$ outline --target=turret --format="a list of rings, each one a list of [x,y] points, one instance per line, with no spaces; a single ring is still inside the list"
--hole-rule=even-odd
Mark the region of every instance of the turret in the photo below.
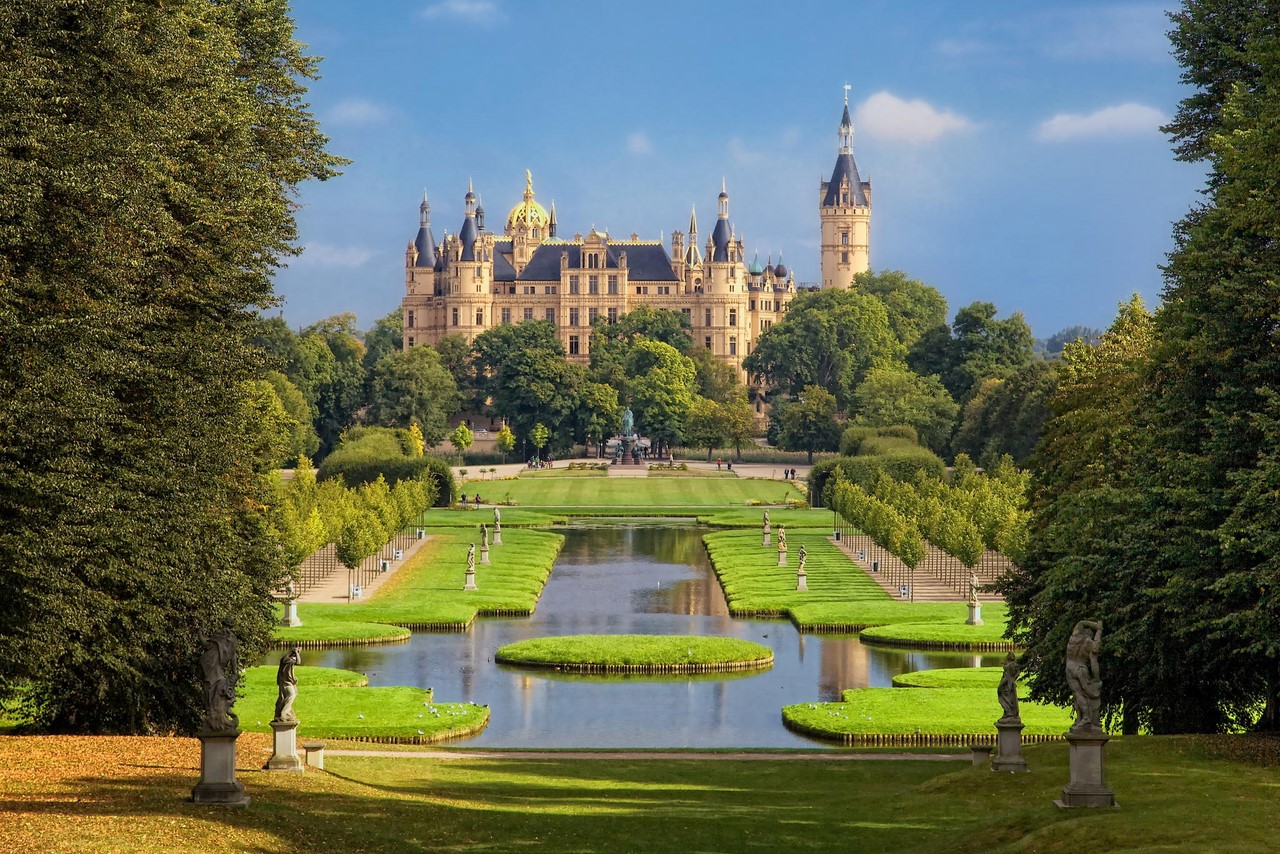
[[[871,213],[871,184],[861,179],[853,155],[854,130],[848,107],[848,92],[850,87],[846,84],[843,113],[838,130],[838,155],[830,180],[820,184],[819,209],[821,228],[821,251],[822,287],[846,289],[851,286],[854,275],[869,269],[869,228]]]

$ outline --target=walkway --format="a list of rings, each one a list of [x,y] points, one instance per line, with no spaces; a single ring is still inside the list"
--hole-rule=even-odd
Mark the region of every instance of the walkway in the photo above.
[[[339,756],[391,758],[433,759],[447,761],[474,760],[553,760],[634,761],[642,760],[741,761],[972,761],[969,752],[943,753],[863,753],[815,750],[800,752],[784,753],[763,751],[745,751],[737,752],[617,750],[603,751],[564,750],[560,751],[495,750],[489,751],[419,750],[405,751],[342,749],[326,749],[326,757]]]
[[[340,569],[298,597],[296,601],[300,603],[349,603],[348,573],[344,572]],[[413,539],[403,551],[403,559],[391,561],[389,569],[374,576],[364,585],[363,598],[367,599],[388,580],[410,559],[423,544],[432,538],[428,536],[421,540]]]
[[[920,602],[967,602],[967,596],[959,592],[951,585],[927,572],[923,561],[914,573],[892,554],[877,546],[866,535],[856,535],[835,542],[831,537],[826,538],[842,551],[874,581],[892,597],[899,597],[901,585],[909,579],[914,589],[911,601]],[[982,592],[979,597],[982,602],[1002,602],[1004,597],[992,592]],[[985,577],[979,574],[979,583],[985,585],[994,583],[995,577]],[[879,565],[879,572],[871,572],[871,564],[874,559]],[[971,570],[962,567],[963,577],[967,577]],[[948,560],[959,566],[959,562],[947,555]]]

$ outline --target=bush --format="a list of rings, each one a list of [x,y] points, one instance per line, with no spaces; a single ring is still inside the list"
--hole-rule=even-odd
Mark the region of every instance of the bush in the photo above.
[[[340,477],[348,487],[355,488],[374,481],[381,475],[390,487],[402,479],[423,478],[435,488],[435,506],[448,506],[457,489],[448,463],[436,456],[409,456],[397,433],[405,432],[386,428],[364,428],[349,430],[342,442],[321,464],[317,473],[317,480],[322,481]]]
[[[946,471],[945,463],[935,454],[923,447],[916,445],[901,447],[880,455],[843,457],[817,464],[811,470],[808,482],[810,505],[814,507],[826,507],[824,491],[831,476],[838,470],[844,480],[857,484],[869,493],[873,491],[876,478],[882,472],[900,481],[913,482],[918,471],[924,471],[930,478],[943,479]]]
[[[844,456],[856,456],[883,453],[886,445],[879,440],[889,440],[894,443],[894,447],[901,447],[905,445],[915,446],[919,444],[918,434],[915,428],[909,425],[898,425],[883,427],[874,427],[855,425],[845,429],[841,436],[840,445],[840,454]]]

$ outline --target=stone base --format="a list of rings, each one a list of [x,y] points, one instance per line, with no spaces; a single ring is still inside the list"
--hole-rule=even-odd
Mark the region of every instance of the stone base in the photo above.
[[[778,561],[777,566],[782,567],[787,565],[787,552],[779,552],[778,557]]]
[[[300,772],[304,770],[303,762],[297,753],[296,740],[297,721],[271,721],[270,725],[273,731],[273,754],[264,767],[264,770]]]
[[[493,538],[493,545],[502,545],[502,539],[500,531],[495,531]]]
[[[1088,807],[1112,807],[1117,806],[1113,792],[1105,784],[1105,745],[1109,738],[1104,731],[1087,731],[1077,733],[1069,732],[1065,734],[1069,747],[1070,781],[1063,789],[1061,799],[1054,802],[1061,808]]]
[[[1028,765],[1021,754],[1021,732],[1024,726],[1020,720],[1006,722],[1002,721],[995,722],[998,732],[997,749],[992,761],[991,767],[992,771],[1016,773],[1029,771]]]
[[[968,617],[966,621],[967,625],[979,626],[984,625],[981,615],[981,603],[968,603]]]
[[[486,565],[490,564],[490,559],[489,550],[487,547],[481,550],[479,563],[482,565]]]
[[[801,571],[797,576],[797,582],[796,591],[807,591],[807,574]]]
[[[203,732],[197,734],[201,741],[201,779],[193,789],[191,799],[193,803],[235,806],[247,806],[251,799],[245,795],[243,785],[235,778],[236,758],[236,741],[241,731],[237,729],[219,733]]]
[[[284,605],[284,615],[279,625],[285,627],[292,627],[301,626],[302,622],[298,615],[296,602],[286,602]]]
[[[770,532],[764,532],[762,540],[762,547],[770,547],[772,544],[772,538]]]
[[[471,591],[478,590],[475,578],[477,577],[474,569],[468,569],[465,575],[464,591]]]

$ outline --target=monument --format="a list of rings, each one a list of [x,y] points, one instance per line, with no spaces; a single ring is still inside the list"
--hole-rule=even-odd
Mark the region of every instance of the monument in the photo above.
[[[992,770],[1017,773],[1030,770],[1021,754],[1021,733],[1024,727],[1020,719],[1017,692],[1017,680],[1020,673],[1020,666],[1013,652],[1009,652],[1003,667],[1003,674],[997,689],[997,697],[1004,714],[994,723],[998,731],[997,750],[991,766]]]
[[[235,778],[236,758],[236,740],[239,736],[238,718],[231,709],[236,695],[235,686],[239,673],[236,639],[230,628],[224,625],[209,636],[201,635],[206,647],[199,660],[204,687],[205,716],[203,725],[197,735],[201,742],[201,779],[191,792],[194,803],[244,806],[251,800],[244,793],[244,786]]]
[[[297,595],[294,581],[291,577],[285,586],[284,613],[280,625],[286,627],[292,627],[301,626],[302,622],[298,616],[296,603]]]
[[[802,544],[799,550],[799,561],[797,571],[797,591],[807,591],[807,575],[806,571],[807,551],[805,545]]]
[[[1082,620],[1077,622],[1068,641],[1065,667],[1067,682],[1073,694],[1076,720],[1064,736],[1069,744],[1070,783],[1062,789],[1062,798],[1054,802],[1060,807],[1111,807],[1116,805],[1114,794],[1105,783],[1105,744],[1110,739],[1101,725],[1101,677],[1098,658],[1102,634],[1101,621]]]
[[[501,516],[499,508],[495,505],[494,510],[494,522],[493,545],[496,546],[502,545],[501,530]]]
[[[788,551],[785,532],[785,527],[779,524],[777,549],[778,553],[778,566],[787,566],[787,551]]]
[[[767,547],[771,546],[771,524],[769,511],[766,509],[763,516],[763,547]]]
[[[966,621],[967,625],[979,626],[984,625],[981,615],[981,604],[978,599],[979,580],[975,571],[971,576],[969,583],[968,606],[968,617]]]
[[[465,576],[464,591],[471,591],[478,590],[475,578],[476,577],[475,560],[475,544],[471,542],[467,556],[467,566]]]
[[[489,551],[489,535],[487,525],[482,523],[481,526],[482,539],[480,557],[480,564],[485,565],[490,564]]]
[[[296,731],[299,723],[293,707],[297,694],[297,681],[294,668],[301,663],[299,649],[295,647],[280,659],[277,675],[278,694],[273,721],[269,722],[273,732],[273,753],[263,770],[300,772],[304,770],[304,765],[297,752]]]

